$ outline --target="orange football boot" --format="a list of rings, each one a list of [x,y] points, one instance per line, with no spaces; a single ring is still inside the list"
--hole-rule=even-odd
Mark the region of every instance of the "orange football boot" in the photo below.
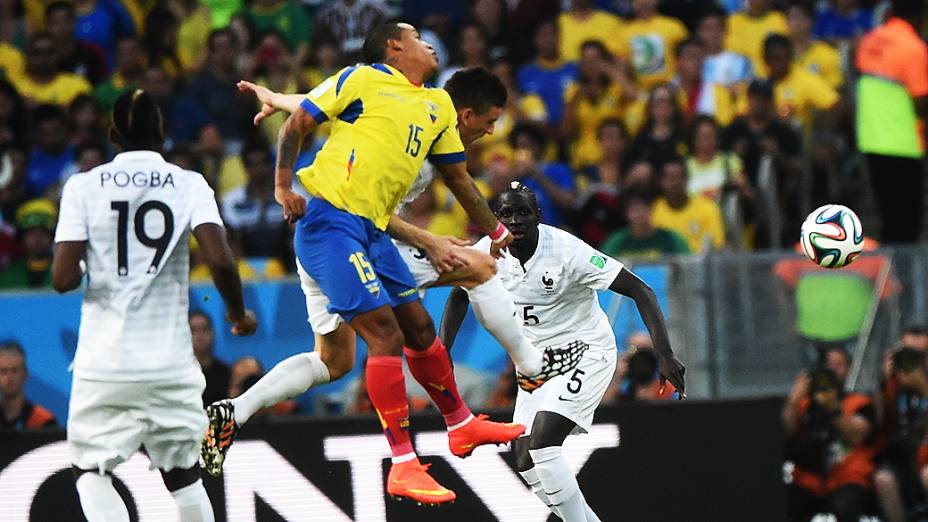
[[[525,425],[512,423],[499,423],[488,420],[488,416],[482,414],[475,417],[464,425],[449,432],[449,444],[451,453],[460,458],[467,458],[477,446],[488,444],[505,444],[521,436],[526,430]]]
[[[431,464],[421,464],[417,457],[410,461],[392,464],[388,477],[387,488],[387,493],[397,500],[411,500],[420,505],[429,505],[433,506],[453,502],[456,498],[456,494],[437,483],[427,472]]]

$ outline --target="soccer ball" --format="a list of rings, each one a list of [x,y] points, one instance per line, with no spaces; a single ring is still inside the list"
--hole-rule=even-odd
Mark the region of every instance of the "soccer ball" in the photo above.
[[[819,265],[828,268],[841,268],[851,263],[863,250],[864,240],[861,223],[857,215],[847,207],[835,204],[829,204],[821,207],[812,212],[803,223],[801,229],[801,247],[806,256]]]

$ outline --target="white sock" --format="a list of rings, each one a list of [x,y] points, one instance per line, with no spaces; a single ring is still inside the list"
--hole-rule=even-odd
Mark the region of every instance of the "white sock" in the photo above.
[[[298,354],[282,361],[273,368],[248,390],[237,398],[233,399],[235,422],[242,426],[256,412],[262,408],[268,407],[301,394],[312,386],[330,382],[328,367],[322,362],[318,352],[311,352]]]
[[[535,468],[532,468],[523,472],[519,472],[532,492],[547,506],[551,509],[550,501],[545,493]]]
[[[478,321],[496,338],[508,353],[519,373],[528,376],[536,375],[541,371],[543,362],[542,352],[536,349],[527,339],[524,334],[522,321],[513,302],[511,294],[507,291],[498,277],[495,276],[488,281],[477,286],[472,289],[466,290]]]
[[[214,522],[214,515],[212,505],[200,479],[195,482],[171,493],[179,509],[179,516],[180,522]]]
[[[102,475],[95,472],[83,473],[76,481],[76,486],[79,496],[82,509],[88,522],[129,522],[129,514],[125,504],[112,484],[112,477],[108,475]]]
[[[529,450],[537,474],[550,505],[557,515],[566,522],[588,522],[587,513],[589,509],[579,487],[575,476],[563,456],[559,445],[535,450]]]

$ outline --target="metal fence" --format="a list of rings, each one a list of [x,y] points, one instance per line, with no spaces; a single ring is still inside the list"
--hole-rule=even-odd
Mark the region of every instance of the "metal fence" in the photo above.
[[[878,381],[883,351],[897,342],[901,331],[908,324],[925,322],[928,305],[928,246],[877,250],[864,255],[850,267],[838,271],[819,269],[795,253],[744,253],[726,252],[673,259],[666,262],[670,275],[668,301],[671,335],[674,346],[688,364],[688,389],[690,397],[747,397],[786,393],[800,370],[815,364],[816,346],[832,343],[844,345],[853,356],[855,364],[849,386],[859,390],[872,390]],[[829,338],[832,323],[859,325],[849,337]]]

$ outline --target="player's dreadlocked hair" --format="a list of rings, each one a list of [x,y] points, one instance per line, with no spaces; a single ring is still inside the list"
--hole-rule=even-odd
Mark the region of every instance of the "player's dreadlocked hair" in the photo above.
[[[123,150],[155,150],[160,149],[164,141],[162,113],[151,95],[140,89],[122,94],[116,101],[114,105],[110,130],[110,139]]]
[[[449,94],[457,110],[461,110],[465,108],[470,108],[478,115],[484,114],[493,107],[505,107],[507,99],[507,90],[498,77],[482,66],[456,71],[446,83],[444,87]]]
[[[388,40],[401,40],[403,28],[396,22],[389,22],[374,28],[368,35],[364,42],[362,49],[362,60],[366,63],[372,64],[385,62],[386,58],[387,45]]]

